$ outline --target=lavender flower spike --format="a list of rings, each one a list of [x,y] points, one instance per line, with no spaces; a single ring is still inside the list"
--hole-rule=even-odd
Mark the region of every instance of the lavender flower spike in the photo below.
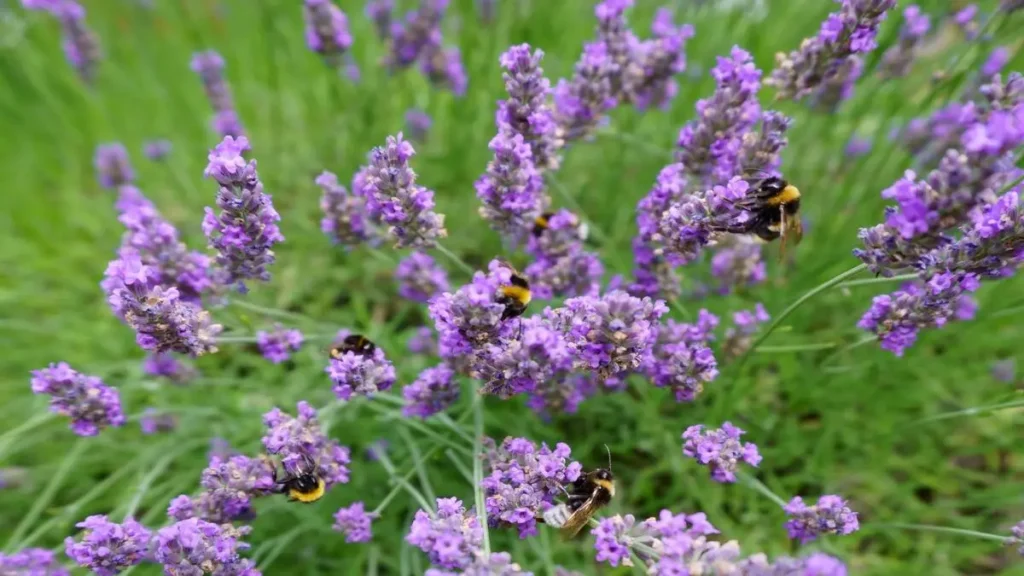
[[[720,429],[706,430],[702,424],[688,427],[681,437],[685,440],[682,454],[696,459],[700,464],[708,466],[713,480],[724,483],[736,482],[735,472],[740,461],[756,467],[762,459],[754,443],[742,443],[739,439],[745,432],[728,422],[724,422]]]
[[[352,543],[368,542],[372,539],[371,525],[372,521],[377,515],[372,512],[366,513],[363,502],[356,502],[346,508],[341,508],[335,513],[333,529],[345,534],[345,542]]]
[[[456,498],[438,498],[436,502],[437,510],[436,515],[423,510],[417,511],[411,527],[405,539],[408,543],[425,551],[432,565],[451,570],[465,569],[471,564],[476,553],[482,549],[483,531],[475,514],[466,510],[461,501]]]
[[[399,286],[399,293],[402,297],[417,302],[427,303],[437,294],[449,291],[450,287],[446,270],[439,265],[429,254],[421,251],[415,251],[399,262],[395,270],[395,276]]]
[[[689,515],[662,510],[659,515],[638,523],[632,515],[605,517],[591,532],[595,538],[596,561],[616,565],[632,566],[631,551],[644,563],[648,573],[661,575],[678,574],[749,574],[744,571],[734,571],[737,567],[734,563],[739,555],[739,546],[734,540],[723,544],[707,540],[706,536],[719,533],[717,529],[709,523],[703,513]],[[659,551],[658,557],[643,553],[644,548]],[[765,574],[767,572],[749,572],[750,576]],[[643,549],[636,545],[645,545]]]
[[[440,365],[423,370],[416,379],[401,390],[406,403],[402,410],[403,416],[425,418],[445,410],[456,402],[460,394],[458,382],[454,380],[454,370],[445,364]]]
[[[484,205],[480,208],[480,216],[488,221],[492,227],[513,243],[521,243],[532,228],[535,219],[542,214],[549,200],[543,190],[543,181],[534,163],[531,149],[521,134],[512,134],[500,130],[488,145],[495,155],[488,165],[487,171],[476,183],[477,196]]]
[[[201,475],[200,484],[203,489],[199,496],[195,499],[182,495],[172,500],[168,510],[168,516],[177,520],[183,520],[194,517],[207,521],[220,524],[253,518],[252,502],[254,498],[271,494],[274,487],[274,467],[268,460],[240,455],[213,455]]]
[[[336,396],[342,400],[350,400],[353,395],[370,396],[380,391],[385,391],[391,388],[395,381],[395,369],[392,363],[386,357],[382,348],[378,346],[368,355],[349,351],[338,357],[332,357],[325,370],[333,383],[333,390]],[[336,338],[339,342],[349,335],[348,330],[341,330]]]
[[[191,63],[191,69],[200,76],[205,92],[214,112],[213,127],[219,135],[241,137],[244,132],[237,115],[230,90],[224,77],[223,71],[225,66],[223,58],[213,50],[194,54]]]
[[[50,408],[51,412],[71,417],[71,430],[81,436],[94,436],[102,429],[109,426],[121,427],[126,421],[122,409],[118,391],[104,384],[100,378],[83,374],[74,370],[66,363],[61,362],[32,372],[31,386],[33,393],[51,395]]]
[[[679,200],[671,204],[661,213],[656,225],[656,230],[651,237],[652,241],[663,246],[658,255],[664,255],[670,264],[681,265],[694,261],[716,234],[716,230],[730,225],[744,216],[735,206],[735,202],[745,197],[749,186],[746,180],[735,176],[725,186],[715,186],[708,190],[681,196]]]
[[[26,548],[9,555],[0,553],[0,574],[10,574],[16,576],[69,576],[70,572],[56,560],[55,553],[50,550],[39,548]]]
[[[216,574],[222,576],[259,576],[260,572],[256,569],[252,560],[240,558],[239,553],[250,546],[241,541],[241,537],[249,532],[249,527],[236,528],[227,523],[220,525],[193,518],[177,522],[158,531],[154,540],[153,560],[163,565],[165,574]]]
[[[1011,546],[1018,546],[1017,553],[1022,556],[1024,556],[1024,519],[1016,524],[1011,529],[1011,537],[1006,540],[1006,545]]]
[[[930,28],[930,19],[928,15],[922,12],[918,5],[909,5],[903,11],[904,21],[897,44],[888,49],[884,54],[879,67],[883,78],[901,77],[907,74],[913,62],[917,48]]]
[[[411,144],[399,135],[389,136],[384,147],[373,148],[370,155],[371,163],[367,169],[365,187],[369,210],[381,214],[382,221],[390,226],[389,232],[397,241],[396,247],[430,248],[436,245],[437,240],[448,235],[444,225],[444,216],[434,212],[434,192],[416,184],[416,175],[407,162],[415,153]]]
[[[706,344],[706,340],[699,335],[699,329],[695,326],[670,320],[660,326],[658,340],[651,356],[642,368],[656,387],[666,387],[672,390],[677,402],[692,402],[703,390],[704,384],[713,381],[719,374],[717,361],[712,350]],[[717,318],[712,317],[717,324]]]
[[[765,83],[776,88],[778,98],[800,100],[818,91],[842,70],[844,62],[856,54],[870,52],[876,48],[876,37],[880,23],[884,20],[887,12],[896,6],[896,0],[841,0],[842,6],[839,12],[831,13],[822,24],[817,36],[805,39],[798,50],[776,56],[777,66]]]
[[[845,535],[857,531],[859,527],[857,513],[852,511],[844,500],[838,496],[832,495],[826,495],[819,498],[815,505],[807,506],[799,496],[793,498],[784,508],[786,514],[790,517],[785,526],[790,538],[799,540],[802,544],[815,540],[820,534],[834,534]]]
[[[273,206],[269,195],[265,194],[257,173],[255,160],[246,161],[241,154],[249,149],[248,138],[227,136],[209,153],[209,163],[203,175],[214,178],[220,186],[217,196],[217,204],[221,211],[219,217],[210,206],[206,208],[202,227],[211,247],[217,252],[217,262],[225,274],[223,284],[236,284],[240,292],[247,292],[245,280],[269,281],[270,274],[267,268],[275,259],[271,246],[284,240],[276,223],[280,218]]]
[[[311,461],[319,464],[319,471],[327,486],[339,483],[347,483],[349,479],[350,450],[327,437],[320,428],[316,411],[305,401],[297,404],[298,417],[294,417],[276,408],[263,415],[263,422],[267,429],[262,441],[267,453],[279,456],[283,466],[288,472],[294,472],[297,466],[306,461]]]
[[[121,186],[134,183],[135,174],[130,162],[127,151],[121,143],[111,143],[97,146],[94,162],[99,182],[104,188],[115,189]]]
[[[364,243],[375,244],[378,240],[378,233],[370,221],[365,197],[350,192],[340,184],[336,175],[325,170],[314,181],[323,191],[320,202],[320,207],[324,214],[321,223],[321,230],[335,243],[350,248]]]
[[[170,153],[173,146],[170,140],[163,139],[158,139],[145,142],[143,150],[145,156],[152,161],[160,161],[166,158]]]
[[[306,39],[310,50],[322,55],[326,63],[333,68],[340,69],[345,63],[344,56],[351,46],[353,40],[348,28],[348,21],[346,15],[330,0],[304,0],[304,16],[306,23]]]
[[[271,362],[276,364],[287,361],[302,345],[304,339],[302,333],[296,329],[287,329],[277,323],[271,332],[263,331],[257,332],[257,345],[262,355]]]
[[[63,32],[62,46],[68,60],[75,68],[82,80],[90,84],[95,74],[95,68],[100,56],[100,51],[95,34],[85,24],[85,8],[74,0],[22,0],[22,4],[28,9],[35,10],[43,10],[49,13],[60,21]]]
[[[77,542],[69,536],[65,541],[65,551],[78,565],[88,569],[98,576],[115,576],[124,570],[141,562],[147,557],[151,532],[129,516],[122,524],[112,523],[105,515],[94,515],[75,525],[83,530],[81,541]]]
[[[563,145],[559,128],[547,103],[550,88],[549,81],[544,77],[540,62],[543,57],[542,50],[531,51],[529,44],[522,44],[508,49],[500,58],[501,65],[507,70],[503,75],[505,86],[510,98],[499,103],[497,118],[499,131],[506,130],[513,134],[520,134],[531,149],[533,162],[540,172],[557,169],[560,163],[558,151]]]
[[[606,113],[617,105],[617,101],[613,95],[611,83],[609,79],[613,66],[609,59],[607,45],[603,42],[591,42],[584,45],[583,52],[575,67],[574,74],[571,80],[561,79],[553,91],[554,113],[560,132],[566,142],[588,138],[599,127],[607,121]]]

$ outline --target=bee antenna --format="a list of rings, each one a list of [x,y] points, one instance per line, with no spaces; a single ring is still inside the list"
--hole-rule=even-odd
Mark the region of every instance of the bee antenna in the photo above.
[[[611,453],[609,448],[606,443],[605,445],[604,445],[608,454],[608,459],[609,465],[608,469],[610,473],[612,470],[612,462]]]

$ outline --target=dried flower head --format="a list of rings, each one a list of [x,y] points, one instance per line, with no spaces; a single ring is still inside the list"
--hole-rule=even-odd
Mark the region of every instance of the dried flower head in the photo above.
[[[67,416],[71,419],[70,429],[80,436],[94,436],[102,429],[109,426],[121,427],[125,422],[118,391],[104,384],[99,377],[86,375],[73,370],[67,363],[61,362],[32,372],[31,386],[33,393],[51,395],[50,408],[51,412]]]

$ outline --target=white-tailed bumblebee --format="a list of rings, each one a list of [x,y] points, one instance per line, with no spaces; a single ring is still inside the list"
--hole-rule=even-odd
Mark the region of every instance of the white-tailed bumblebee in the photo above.
[[[283,494],[287,494],[290,500],[306,503],[311,503],[320,499],[325,494],[325,482],[320,474],[318,465],[307,457],[303,457],[303,461],[294,474],[290,474],[285,471],[285,478],[278,479],[278,468],[274,467],[275,492]]]
[[[743,223],[716,228],[720,232],[754,235],[767,243],[781,237],[780,257],[784,257],[787,241],[790,237],[794,246],[799,244],[802,239],[803,231],[800,213],[800,201],[801,195],[798,189],[783,178],[775,176],[765,176],[748,180],[750,187],[747,192],[745,198],[735,203],[737,207],[749,213],[749,219]]]
[[[376,348],[375,344],[363,335],[357,334],[350,334],[343,339],[341,343],[333,345],[330,350],[330,357],[334,359],[340,359],[346,352],[352,352],[361,356],[369,356],[373,354]]]
[[[615,493],[614,477],[612,473],[609,453],[609,469],[598,468],[589,472],[584,472],[571,484],[567,487],[567,501],[551,508],[544,512],[542,520],[547,524],[560,529],[563,536],[567,538],[575,537],[594,515],[600,509],[609,504]]]
[[[511,271],[509,284],[500,286],[498,290],[498,297],[496,302],[504,306],[501,318],[502,321],[520,316],[524,314],[532,298],[530,287],[528,280],[509,264],[503,261],[500,263]]]

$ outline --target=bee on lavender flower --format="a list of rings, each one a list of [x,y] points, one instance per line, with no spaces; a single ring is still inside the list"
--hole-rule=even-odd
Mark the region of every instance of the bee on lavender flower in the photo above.
[[[535,238],[541,237],[545,231],[549,229],[550,223],[550,219],[557,213],[553,212],[546,212],[534,218],[534,223],[531,232]],[[585,222],[579,222],[576,226],[576,232],[581,242],[590,244],[589,239],[589,228]]]
[[[504,260],[499,262],[511,272],[509,284],[500,286],[498,292],[497,303],[505,307],[501,317],[502,321],[520,316],[524,314],[532,298],[529,282],[521,273]]]
[[[747,178],[749,188],[744,199],[734,203],[737,207],[748,213],[750,217],[742,223],[725,226],[714,227],[715,231],[737,234],[753,235],[765,242],[769,242],[781,238],[780,249],[780,259],[784,257],[788,238],[792,237],[794,247],[802,241],[803,229],[800,213],[800,201],[801,195],[798,189],[782,177],[762,174]]]
[[[290,500],[305,503],[311,503],[320,499],[325,494],[325,482],[319,472],[319,465],[307,456],[303,456],[301,462],[293,473],[288,473],[282,464],[280,471],[284,472],[284,477],[278,479],[279,468],[271,463],[274,468],[274,489],[275,493],[287,494]]]
[[[571,484],[566,487],[567,497],[566,502],[555,505],[544,512],[541,519],[544,523],[559,529],[564,538],[574,538],[598,510],[609,504],[615,493],[615,483],[611,468],[611,457],[609,449],[609,468],[597,468],[589,472],[584,472]]]
[[[376,345],[366,337],[360,334],[350,334],[343,339],[340,343],[332,346],[329,351],[331,359],[339,359],[348,352],[365,357],[372,355],[376,349]]]

